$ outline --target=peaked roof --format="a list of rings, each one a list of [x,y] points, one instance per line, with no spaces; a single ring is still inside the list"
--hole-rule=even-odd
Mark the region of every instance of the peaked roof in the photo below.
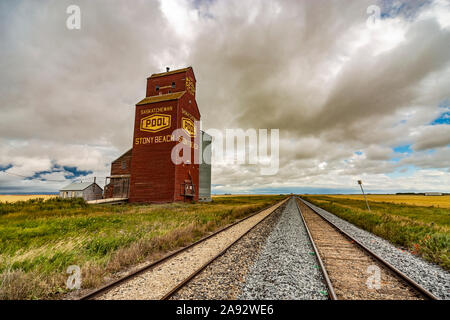
[[[158,95],[144,98],[144,99],[137,103],[137,105],[144,105],[159,102],[165,101],[176,100],[180,99],[186,92],[187,91],[179,91],[181,92],[176,92],[168,94]]]
[[[147,79],[154,78],[169,75],[185,72],[190,69],[192,69],[192,67],[188,67],[186,68],[180,69],[167,72],[153,74]]]
[[[82,191],[94,184],[97,184],[93,182],[85,182],[83,183],[72,183],[69,185],[59,190],[62,191]]]
[[[111,162],[115,162],[121,158],[127,155],[132,153],[132,148],[130,149],[123,154],[113,161]]]

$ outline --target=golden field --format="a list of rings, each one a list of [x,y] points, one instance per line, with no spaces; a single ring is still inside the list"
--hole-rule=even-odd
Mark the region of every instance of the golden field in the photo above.
[[[42,198],[45,200],[46,200],[57,197],[57,195],[0,195],[0,203],[10,202],[11,203],[19,201],[26,201],[31,199],[35,199]]]
[[[382,202],[388,202],[398,204],[402,204],[431,207],[432,206],[443,208],[450,208],[450,195],[438,196],[407,195],[366,195],[369,201]],[[326,195],[329,197],[343,199],[364,200],[363,195]]]

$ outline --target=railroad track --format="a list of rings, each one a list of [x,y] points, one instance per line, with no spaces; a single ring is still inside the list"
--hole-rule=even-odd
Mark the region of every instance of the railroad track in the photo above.
[[[409,300],[438,300],[435,296],[365,246],[319,213],[306,201],[298,197],[296,202],[302,219],[313,247],[327,286],[330,300],[392,300],[398,300],[402,299]]]
[[[215,232],[192,244],[170,254],[155,262],[149,264],[119,279],[89,293],[81,297],[80,300],[104,299],[113,300],[152,299],[169,299],[214,261],[224,254],[227,250],[247,234],[264,221],[290,198],[287,198],[273,205],[269,206]]]

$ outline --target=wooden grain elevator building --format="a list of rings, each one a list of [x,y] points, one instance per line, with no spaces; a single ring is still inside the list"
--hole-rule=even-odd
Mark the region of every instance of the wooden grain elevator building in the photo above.
[[[147,78],[146,97],[136,104],[133,143],[132,148],[111,163],[111,176],[106,179],[105,198],[128,198],[130,203],[159,203],[179,201],[210,201],[211,185],[211,157],[210,152],[204,153],[205,147],[211,143],[211,137],[205,133],[200,131],[199,124],[201,117],[196,100],[196,80],[192,67],[155,74]],[[176,145],[183,143],[185,147],[181,153],[190,152],[190,160],[178,164],[172,161],[172,151]],[[195,159],[201,159],[199,164]]]

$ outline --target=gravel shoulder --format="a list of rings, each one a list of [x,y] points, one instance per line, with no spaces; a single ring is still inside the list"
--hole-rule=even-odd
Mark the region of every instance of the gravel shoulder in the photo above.
[[[267,300],[328,300],[327,290],[312,247],[295,202],[295,198],[291,198],[273,230],[268,237],[257,260],[250,270],[242,287],[239,299],[250,300],[256,299]]]
[[[440,267],[424,260],[417,256],[412,255],[404,251],[385,240],[371,233],[361,229],[350,223],[304,200],[301,201],[309,205],[322,215],[327,218],[380,256],[432,293],[441,299],[450,300],[450,273],[444,270]]]

